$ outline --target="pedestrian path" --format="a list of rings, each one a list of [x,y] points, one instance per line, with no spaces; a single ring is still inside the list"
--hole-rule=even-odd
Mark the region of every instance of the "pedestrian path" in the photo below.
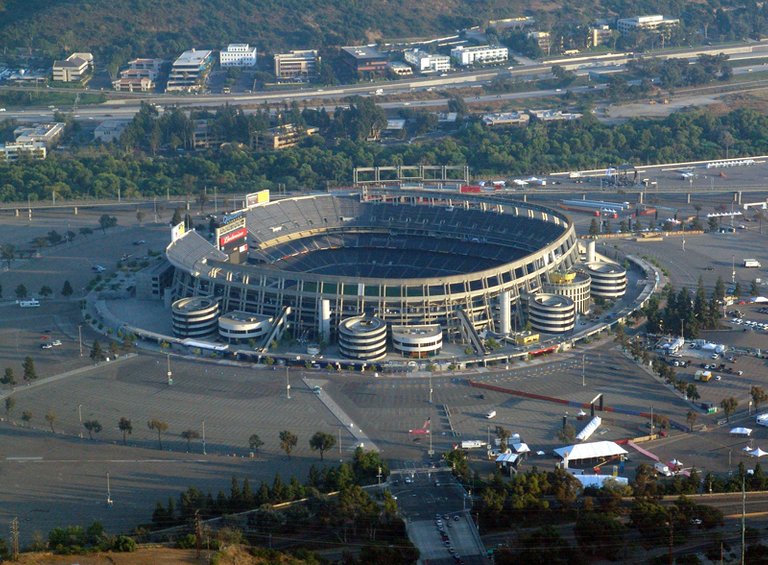
[[[366,451],[380,451],[379,449],[357,424],[355,424],[352,420],[324,389],[320,388],[320,393],[316,395],[318,398],[350,433],[354,436],[358,444],[362,444]],[[310,379],[305,377],[301,379],[309,389],[314,389],[314,387],[320,387],[328,381],[320,379]]]

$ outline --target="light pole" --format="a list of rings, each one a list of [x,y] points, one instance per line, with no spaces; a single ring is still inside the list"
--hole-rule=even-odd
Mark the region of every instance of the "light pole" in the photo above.
[[[206,455],[206,443],[205,424],[205,420],[202,420],[202,450],[204,455]]]
[[[583,353],[582,358],[582,386],[585,387],[585,359],[586,355],[587,354]]]
[[[80,427],[79,430],[79,436],[82,440],[83,435],[82,434],[82,423],[83,425],[82,416],[82,404],[78,404],[78,414]]]
[[[79,324],[78,327],[79,350],[79,356],[82,357],[83,355],[82,333],[82,324]]]
[[[431,372],[429,375],[429,403],[432,404],[433,400],[433,389],[432,385]]]
[[[169,386],[173,385],[173,381],[171,368],[170,363],[170,355],[167,355],[167,383]]]
[[[286,374],[285,372],[286,378],[286,398],[288,399],[292,398],[290,396],[290,388],[291,388],[289,380],[289,372],[287,364],[286,367]]]

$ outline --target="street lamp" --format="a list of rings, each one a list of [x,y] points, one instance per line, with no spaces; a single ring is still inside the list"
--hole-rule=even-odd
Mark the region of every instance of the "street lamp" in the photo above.
[[[202,451],[205,456],[206,454],[206,443],[205,424],[205,420],[202,420]]]
[[[582,358],[582,386],[585,387],[585,359],[586,355],[587,354],[583,353]]]
[[[289,380],[289,372],[287,364],[286,365],[286,398],[288,399],[292,398],[290,396],[290,392],[291,386]]]
[[[83,355],[82,333],[82,324],[79,324],[78,327],[79,350],[79,356],[82,357]]]
[[[80,426],[79,431],[79,436],[82,440],[83,435],[82,432],[82,423],[83,425],[82,416],[82,404],[78,404],[78,413]]]

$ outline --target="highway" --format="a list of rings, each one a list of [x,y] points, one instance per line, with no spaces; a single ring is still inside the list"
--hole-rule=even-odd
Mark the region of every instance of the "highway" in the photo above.
[[[293,101],[321,106],[335,106],[332,102],[356,95],[369,96],[380,90],[383,95],[406,95],[416,91],[482,86],[498,78],[516,78],[529,80],[551,76],[551,68],[556,63],[583,76],[590,71],[613,66],[623,66],[633,58],[633,54],[619,53],[555,59],[532,64],[510,67],[494,67],[468,71],[453,72],[439,76],[321,88],[280,90],[241,94],[202,94],[194,95],[119,93],[86,89],[78,92],[94,94],[101,93],[113,99],[102,104],[65,108],[81,120],[101,120],[109,118],[129,118],[135,114],[141,101],[164,106],[199,107],[216,107],[225,104],[254,107],[265,104]],[[739,61],[748,67],[750,61],[768,57],[768,40],[745,45],[714,47],[702,47],[646,54],[664,59],[675,58],[693,59],[700,54],[727,53],[732,61]],[[469,102],[485,102],[497,99],[503,100],[548,97],[560,94],[557,89],[543,90],[464,98]],[[48,108],[31,108],[17,109],[9,108],[3,116],[28,122],[52,117],[53,111]],[[382,106],[392,108],[407,106],[419,107],[445,105],[448,99],[426,101],[384,102]],[[70,89],[49,88],[45,91],[73,93],[78,91]],[[0,90],[31,90],[13,86],[2,86]],[[586,91],[591,87],[577,87],[568,89],[575,93]]]

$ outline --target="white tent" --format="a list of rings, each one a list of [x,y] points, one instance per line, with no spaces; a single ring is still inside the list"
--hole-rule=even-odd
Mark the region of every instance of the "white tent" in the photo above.
[[[768,413],[764,413],[756,416],[756,423],[759,425],[764,426],[768,426]]]
[[[749,456],[750,455],[754,457],[759,458],[763,456],[768,455],[768,452],[764,451],[758,447],[758,448],[754,450],[749,452]]]
[[[611,475],[573,475],[581,483],[584,488],[592,486],[599,488],[602,488],[606,482],[613,482],[620,485],[628,485],[629,481],[626,477],[615,477]]]
[[[554,452],[565,461],[572,460],[596,459],[629,453],[616,443],[608,441],[596,442],[577,444],[555,449]]]
[[[516,453],[520,454],[525,453],[527,453],[531,451],[529,447],[526,443],[522,442],[511,443],[512,450]]]
[[[577,440],[581,441],[585,441],[591,437],[601,424],[601,418],[598,416],[593,417],[588,424],[580,431],[576,437]]]
[[[736,427],[730,430],[730,434],[737,435],[739,435],[750,436],[752,432],[752,429],[744,427]]]

